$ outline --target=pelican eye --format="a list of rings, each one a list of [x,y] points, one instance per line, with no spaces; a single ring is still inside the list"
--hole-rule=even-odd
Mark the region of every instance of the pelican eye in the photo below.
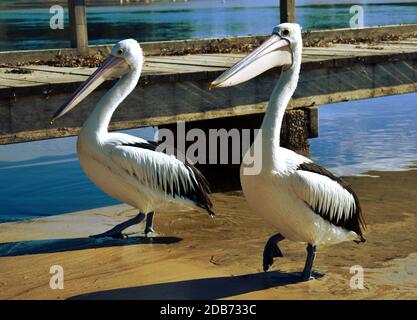
[[[282,30],[282,35],[285,36],[289,36],[290,34],[290,30],[289,29],[286,29]]]
[[[122,50],[124,49],[119,49],[118,52],[119,55],[122,55],[124,51]]]

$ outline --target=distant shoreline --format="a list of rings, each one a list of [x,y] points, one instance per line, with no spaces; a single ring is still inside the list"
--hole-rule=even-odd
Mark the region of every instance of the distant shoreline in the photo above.
[[[100,7],[117,6],[121,7],[138,6],[144,6],[153,4],[164,3],[173,3],[173,0],[155,0],[147,2],[144,0],[137,0],[139,1],[132,0],[128,3],[120,4],[120,0],[93,0],[91,1],[87,1],[87,7]],[[43,8],[47,8],[53,5],[61,5],[66,8],[68,1],[66,0],[57,0],[51,1],[47,0],[41,1],[35,2],[29,2],[7,3],[0,3],[0,9],[9,10],[18,9]],[[315,7],[326,8],[343,7],[356,4],[356,5],[369,6],[395,5],[398,6],[417,6],[417,2],[407,2],[383,2],[361,3],[356,3],[348,2],[344,3],[328,4],[319,3],[315,4],[303,4],[297,5],[297,7],[310,8],[317,8]],[[185,0],[177,0],[177,3],[186,2]]]
[[[68,1],[66,0],[56,0],[52,1],[46,0],[41,0],[36,2],[29,2],[31,1],[26,2],[22,1],[17,3],[0,3],[0,9],[17,9],[40,8],[48,8],[53,5],[61,5],[66,8]],[[120,4],[120,0],[94,0],[90,1],[86,0],[87,7],[119,6],[131,6],[146,5],[158,3],[168,3],[173,1],[171,0],[154,0],[147,2],[144,0],[130,0],[130,3],[125,3],[122,5]],[[186,2],[183,0],[178,0],[182,1]],[[126,0],[123,1],[126,2]]]

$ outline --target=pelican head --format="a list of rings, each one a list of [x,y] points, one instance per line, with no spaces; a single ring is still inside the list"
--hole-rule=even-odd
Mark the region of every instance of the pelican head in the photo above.
[[[133,39],[128,39],[119,42],[114,46],[111,52],[100,67],[82,84],[77,89],[74,93],[67,98],[60,108],[57,109],[51,120],[51,124],[57,119],[61,117],[75,107],[82,101],[95,89],[102,83],[107,80],[114,79],[122,77],[131,71],[141,71],[142,65],[144,60],[142,50],[138,42]]]
[[[286,70],[290,69],[295,65],[299,65],[301,58],[302,44],[301,29],[299,25],[294,23],[283,23],[273,28],[272,35],[260,46],[243,59],[222,74],[210,84],[210,88],[219,87],[230,87],[245,82],[274,67],[282,67]]]

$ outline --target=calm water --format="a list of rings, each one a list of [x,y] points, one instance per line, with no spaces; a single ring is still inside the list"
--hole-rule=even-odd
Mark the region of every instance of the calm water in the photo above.
[[[279,20],[278,0],[229,0],[225,1],[217,0],[193,0],[186,2],[181,2],[132,6],[98,7],[88,7],[87,13],[90,44],[113,43],[124,38],[135,38],[142,42],[148,41],[182,39],[270,33],[272,26],[276,25]],[[49,26],[50,14],[48,9],[21,9],[19,10],[0,10],[0,51],[23,49],[32,49],[64,47],[69,47],[69,33],[67,13],[65,13],[65,30],[51,30]],[[336,6],[323,5],[297,7],[297,20],[305,30],[349,27],[350,16],[349,11],[350,5],[340,5]],[[363,5],[366,26],[408,23],[417,23],[417,3],[399,4],[392,0],[398,4],[391,4]],[[311,3],[304,1],[297,1],[297,4]]]
[[[404,168],[417,158],[417,119],[414,115],[417,105],[417,93],[407,95],[386,97],[369,100],[349,102],[323,106],[320,109],[320,137],[311,140],[311,151],[313,159],[340,175],[349,175],[360,174],[370,170],[397,170]],[[0,221],[16,220],[69,212],[104,206],[118,203],[99,190],[83,175],[75,153],[75,137],[12,145],[0,146]],[[152,140],[154,130],[150,128],[129,130],[130,134],[135,134]]]
[[[417,107],[417,93],[402,95],[363,100],[353,101],[321,106],[319,110],[320,132],[318,138],[310,140],[312,159],[329,168],[335,173],[341,176],[356,175],[371,170],[396,170],[405,169],[417,159],[417,118],[414,114]]]

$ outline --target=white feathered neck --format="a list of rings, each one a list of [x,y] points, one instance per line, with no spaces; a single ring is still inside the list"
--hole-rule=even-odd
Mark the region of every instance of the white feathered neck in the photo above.
[[[284,114],[288,104],[297,87],[301,65],[301,48],[297,48],[293,53],[293,65],[287,70],[282,70],[281,75],[271,95],[269,102],[261,127],[262,131],[263,153],[263,157],[267,156],[267,160],[275,160],[278,156],[280,144],[280,133]]]
[[[83,126],[82,130],[89,135],[93,135],[97,137],[104,137],[108,132],[108,127],[113,114],[117,108],[135,88],[139,80],[141,73],[141,67],[129,71],[129,72],[117,81],[115,85],[101,98]]]

